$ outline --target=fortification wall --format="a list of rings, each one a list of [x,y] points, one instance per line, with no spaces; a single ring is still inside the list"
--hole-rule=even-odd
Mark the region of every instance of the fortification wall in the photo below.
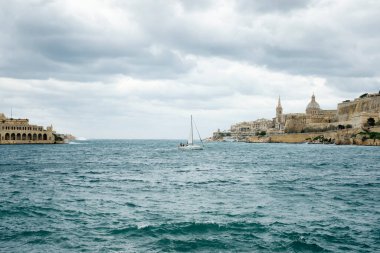
[[[360,129],[346,129],[344,130],[332,131],[328,132],[310,133],[301,133],[291,134],[273,135],[267,138],[267,139],[263,139],[256,141],[252,138],[252,142],[263,142],[263,140],[266,140],[266,142],[277,143],[304,143],[308,139],[313,139],[319,136],[323,136],[325,139],[329,139],[334,140],[336,145],[352,145],[375,146],[380,146],[380,139],[371,139],[367,138],[363,139],[362,137],[366,135],[359,134],[363,131]],[[380,127],[375,128],[370,128],[371,132],[380,132]]]
[[[369,113],[377,113],[377,115],[380,111],[380,94],[375,94],[377,95],[372,95],[368,97],[360,98],[354,100],[354,101],[339,103],[338,106],[338,120],[341,121],[348,121],[352,118],[359,114],[364,112]]]
[[[337,122],[337,118],[335,113],[335,115],[331,114],[325,114],[327,115],[321,114],[317,115],[308,116],[306,120],[306,124],[321,123],[328,123]]]
[[[323,134],[326,134],[326,136],[330,136],[327,138],[330,138],[334,139],[334,135],[331,133],[327,134],[328,133],[298,133],[294,134],[288,134],[278,135],[274,135],[270,137],[270,142],[275,143],[302,143],[306,142],[306,139],[312,139]]]
[[[307,116],[305,115],[290,115],[286,117],[285,130],[285,132],[300,132],[305,128],[306,124],[306,120]]]

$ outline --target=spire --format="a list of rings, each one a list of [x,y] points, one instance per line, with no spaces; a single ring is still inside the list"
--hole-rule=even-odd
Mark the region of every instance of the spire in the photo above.
[[[278,102],[277,108],[278,106],[278,108],[282,107],[281,104],[281,99],[279,95]]]
[[[312,100],[313,101],[315,102],[315,95],[313,91]]]
[[[282,122],[283,124],[283,116],[282,118],[283,113],[283,109],[281,104],[281,100],[280,95],[278,99],[278,104],[276,108],[276,128],[280,129],[281,127]]]

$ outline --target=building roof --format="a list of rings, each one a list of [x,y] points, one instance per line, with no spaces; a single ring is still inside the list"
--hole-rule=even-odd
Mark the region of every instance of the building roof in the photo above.
[[[307,106],[306,110],[313,110],[315,109],[320,110],[320,106],[319,105],[316,101],[315,99],[315,95],[313,93],[312,98],[312,99]]]

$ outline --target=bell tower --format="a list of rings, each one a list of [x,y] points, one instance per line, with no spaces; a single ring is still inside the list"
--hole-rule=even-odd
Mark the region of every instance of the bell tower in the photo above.
[[[282,116],[283,112],[283,109],[281,103],[280,96],[278,99],[278,104],[276,108],[276,119],[279,124],[281,121]]]
[[[278,100],[278,104],[276,108],[276,120],[275,124],[277,129],[281,130],[283,127],[283,108],[282,108],[280,96],[279,96]]]

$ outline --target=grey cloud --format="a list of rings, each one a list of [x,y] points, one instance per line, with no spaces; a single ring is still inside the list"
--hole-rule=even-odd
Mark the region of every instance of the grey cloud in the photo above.
[[[380,6],[375,2],[371,2],[371,9],[347,1],[341,11],[337,6],[329,16],[328,14],[329,6],[335,2],[299,1],[278,1],[283,4],[274,4],[274,9],[295,10],[295,13],[278,13],[269,15],[257,13],[237,12],[238,22],[230,24],[227,19],[224,27],[218,30],[213,29],[206,23],[190,22],[184,17],[173,18],[174,14],[167,10],[165,15],[151,16],[146,19],[150,10],[141,9],[137,17],[139,22],[147,33],[151,34],[163,44],[171,48],[176,48],[183,53],[213,57],[220,57],[231,60],[266,66],[271,69],[299,75],[318,75],[324,77],[334,76],[339,77],[373,77],[379,75],[380,54],[376,48],[380,42],[380,38],[377,32],[380,13]],[[249,9],[249,3],[256,6],[258,2],[252,2],[236,1],[242,9]],[[305,14],[310,13],[310,17]]]
[[[367,78],[366,77],[362,78],[345,78],[335,77],[331,77],[327,79],[328,85],[334,86],[336,90],[345,94],[356,94],[356,98],[364,92],[376,92],[380,91],[380,81],[379,79]]]
[[[238,0],[237,2],[236,0],[236,5],[239,11],[248,12],[246,11],[265,12],[285,12],[293,10],[307,7],[312,1],[308,0],[274,0],[270,1],[252,0]]]
[[[194,0],[190,1],[186,0],[179,0],[180,3],[184,11],[201,11],[205,9],[210,8],[215,1],[209,0]]]
[[[127,75],[142,79],[174,79],[191,71],[196,64],[196,60],[189,60],[185,55],[193,55],[203,57],[218,57],[234,61],[263,66],[273,70],[298,75],[314,75],[332,79],[343,78],[373,78],[379,76],[380,54],[378,48],[380,41],[379,30],[380,4],[372,0],[366,5],[352,1],[346,1],[340,6],[330,10],[335,1],[247,1],[240,0],[231,5],[237,8],[229,10],[236,16],[231,20],[225,20],[224,27],[214,27],[206,21],[194,20],[193,13],[205,13],[221,5],[222,1],[174,1],[169,3],[165,1],[118,1],[110,2],[136,26],[137,34],[131,34],[115,28],[106,22],[102,25],[88,25],[63,12],[59,8],[62,1],[34,1],[27,3],[20,1],[0,2],[2,16],[0,26],[5,33],[0,40],[0,75],[21,78],[55,78],[65,80],[80,80],[84,81],[103,80],[118,74]],[[160,48],[158,53],[151,51],[152,47]],[[125,29],[131,24],[125,24]]]
[[[5,6],[10,12],[2,19],[8,21],[2,24],[3,29],[8,36],[4,36],[0,43],[3,45],[0,52],[3,57],[3,65],[0,69],[0,75],[19,78],[54,78],[66,80],[97,80],[106,78],[110,75],[121,74],[146,78],[172,78],[187,72],[195,65],[189,60],[185,59],[169,48],[162,48],[159,53],[151,52],[150,47],[154,46],[155,41],[148,38],[126,33],[117,34],[117,31],[108,31],[100,28],[88,27],[63,14],[53,5],[45,6],[42,1],[29,5],[31,11],[26,13],[24,4],[17,2],[11,6]],[[19,11],[25,14],[16,18]]]

